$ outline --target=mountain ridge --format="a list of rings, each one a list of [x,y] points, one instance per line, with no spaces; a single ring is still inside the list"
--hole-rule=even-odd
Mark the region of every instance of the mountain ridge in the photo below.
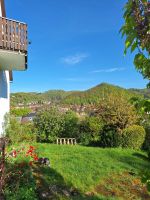
[[[27,92],[11,93],[11,105],[14,106],[19,105],[17,104],[22,104],[37,103],[49,102],[53,103],[70,104],[86,104],[97,103],[101,98],[106,97],[111,93],[118,93],[118,95],[123,95],[127,97],[128,98],[135,96],[150,98],[150,90],[146,89],[133,89],[135,88],[130,89],[126,89],[122,87],[115,85],[103,82],[95,86],[84,91],[75,91],[55,90],[49,90],[45,92]]]

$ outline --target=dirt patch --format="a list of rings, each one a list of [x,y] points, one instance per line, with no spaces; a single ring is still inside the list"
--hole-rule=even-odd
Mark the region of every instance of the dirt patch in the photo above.
[[[139,199],[146,200],[150,200],[150,196],[148,193],[146,186],[142,184],[140,178],[137,177],[129,172],[124,172],[126,173],[118,174],[114,174],[109,177],[108,178],[101,181],[101,183],[96,186],[93,191],[92,191],[86,194],[89,196],[91,196],[95,194],[100,194],[106,197],[115,197],[119,198],[123,200],[135,200]]]

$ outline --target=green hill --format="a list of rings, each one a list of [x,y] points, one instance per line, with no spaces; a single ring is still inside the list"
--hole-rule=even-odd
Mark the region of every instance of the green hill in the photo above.
[[[116,93],[118,96],[121,95],[128,99],[129,99],[134,96],[150,98],[150,91],[147,89],[139,90],[141,89],[129,89],[129,90],[122,88],[121,87],[105,83],[102,83],[92,88],[85,91],[74,91],[54,90],[50,90],[46,92],[42,93],[31,92],[29,93],[12,93],[11,96],[11,105],[13,106],[17,106],[18,104],[22,104],[26,105],[32,103],[43,103],[45,102],[58,103],[70,105],[75,105],[73,104],[80,105],[94,104],[99,103],[100,99],[106,98],[112,93]]]
[[[12,93],[11,96],[11,105],[13,106],[17,106],[18,104],[22,104],[26,105],[30,103],[41,103],[48,102],[57,103],[59,102],[68,95],[69,95],[73,92],[68,92],[61,90],[49,90],[49,91],[42,93],[31,92],[27,93],[19,92],[21,93]]]
[[[129,91],[134,92],[136,94],[143,95],[144,97],[145,98],[146,98],[150,99],[150,89],[147,88],[143,89],[137,89],[131,88],[133,89],[129,89]]]
[[[102,83],[88,90],[81,92],[75,92],[69,95],[61,101],[63,102],[61,103],[68,104],[75,104],[80,105],[91,104],[95,104],[99,102],[101,100],[99,99],[107,98],[111,93],[115,94],[114,93],[119,96],[119,95],[123,96],[128,99],[129,99],[135,96],[142,97],[143,97],[143,94],[133,92],[129,90],[122,88],[118,86],[113,85],[105,83]]]

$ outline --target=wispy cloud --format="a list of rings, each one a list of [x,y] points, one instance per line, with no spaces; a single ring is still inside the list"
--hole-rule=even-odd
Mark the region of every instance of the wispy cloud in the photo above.
[[[102,69],[92,71],[89,73],[110,73],[119,71],[123,71],[127,69],[125,68],[117,68],[116,66],[116,68]]]
[[[88,82],[93,81],[93,79],[81,78],[63,78],[65,79],[61,79],[65,81],[76,82]]]
[[[69,65],[75,65],[81,62],[86,58],[88,57],[88,54],[82,53],[78,54],[76,54],[74,55],[61,58],[61,61],[66,64]]]

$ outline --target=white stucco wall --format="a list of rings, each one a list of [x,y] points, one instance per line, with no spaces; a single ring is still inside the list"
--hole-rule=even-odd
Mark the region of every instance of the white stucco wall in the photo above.
[[[9,72],[7,71],[0,71],[0,136],[4,134],[3,129],[4,122],[4,118],[7,112],[8,114],[10,107],[10,91],[9,76]]]
[[[4,130],[3,128],[4,122],[4,118],[7,112],[8,113],[10,109],[10,89],[9,72],[7,71],[0,71],[0,137],[4,134]],[[0,6],[0,16],[2,16],[2,12],[1,5]]]

